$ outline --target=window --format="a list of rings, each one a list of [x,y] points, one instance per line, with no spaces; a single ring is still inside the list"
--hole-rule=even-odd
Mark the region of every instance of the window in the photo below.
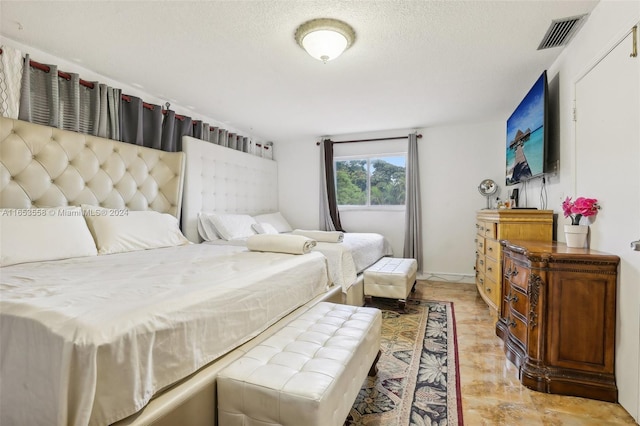
[[[335,167],[337,200],[339,206],[404,206],[406,189],[406,157],[403,153],[398,155],[349,158],[337,158],[334,163]]]

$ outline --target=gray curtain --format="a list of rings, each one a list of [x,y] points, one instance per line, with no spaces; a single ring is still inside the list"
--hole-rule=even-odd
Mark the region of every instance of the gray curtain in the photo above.
[[[164,119],[162,125],[162,142],[161,149],[165,151],[175,152],[176,151],[182,151],[182,136],[193,136],[192,118],[184,116],[180,118],[177,118],[175,112],[168,109],[164,111]]]
[[[418,161],[417,133],[413,133],[408,136],[408,152],[406,176],[406,202],[405,225],[405,231],[403,257],[416,259],[418,267],[418,271],[422,271],[422,241],[421,212],[420,185]]]
[[[8,46],[1,46],[2,52],[0,56],[0,115],[17,120],[19,112],[20,96],[23,74],[23,66],[24,64],[21,51]]]
[[[70,78],[67,79],[58,75],[59,107],[59,117],[58,122],[61,129],[79,132],[80,130],[80,90],[79,75],[74,73],[69,73]]]
[[[140,98],[133,96],[127,96],[131,101],[121,101],[121,124],[120,128],[122,141],[142,146],[158,149],[162,149],[163,137],[163,119],[162,108],[158,105],[154,105],[150,108],[143,106],[143,102]]]
[[[99,109],[98,122],[96,126],[97,136],[108,138],[115,140],[121,140],[120,124],[120,113],[122,100],[121,97],[121,89],[109,87],[105,84],[99,84],[99,99],[100,105]]]
[[[22,120],[97,136],[120,140],[120,90],[112,88],[97,82],[91,82],[94,87],[88,87],[80,82],[79,74],[69,73],[69,78],[59,76],[56,65],[46,65],[50,68],[48,72],[28,65],[30,61],[29,55],[25,55],[23,75],[20,93],[20,102],[18,118]]]
[[[210,137],[209,141],[212,143],[217,144],[219,144],[219,137],[220,129],[216,127],[213,127],[210,131]]]
[[[333,144],[329,139],[321,141],[321,149],[320,160],[321,164],[320,171],[320,221],[319,225],[321,230],[330,231],[343,231],[338,210],[333,165]]]
[[[53,65],[46,65],[50,68],[48,72],[26,65],[30,63],[29,55],[25,55],[25,62],[21,93],[19,113],[18,119],[22,120],[53,127],[59,127],[59,90],[57,70],[57,66]]]
[[[199,120],[197,121],[193,121],[193,137],[203,140],[211,142],[211,130],[209,124]]]

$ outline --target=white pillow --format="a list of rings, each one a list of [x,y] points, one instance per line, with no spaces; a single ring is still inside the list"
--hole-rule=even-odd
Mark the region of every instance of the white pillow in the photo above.
[[[250,216],[241,214],[231,214],[207,213],[205,217],[210,220],[220,238],[228,241],[231,240],[245,238],[255,234],[252,228],[252,225],[257,222]]]
[[[279,233],[286,232],[291,232],[293,229],[280,212],[265,214],[254,216],[254,218],[258,223],[262,224],[267,223],[272,225]]]
[[[197,226],[198,232],[203,241],[213,241],[221,239],[216,230],[211,218],[211,213],[201,212],[198,216]]]
[[[0,266],[7,266],[21,263],[54,260],[77,257],[90,256],[95,256],[97,252],[95,243],[84,219],[80,207],[60,207],[56,208],[8,209],[0,209]]]
[[[131,211],[124,209],[108,209],[92,206],[83,206],[86,221],[95,240],[99,254],[110,254],[190,244],[179,229],[177,220],[173,215],[151,211]]]
[[[266,223],[256,223],[252,224],[252,227],[254,231],[258,234],[277,234],[279,233],[277,229],[272,225],[268,223],[264,222]]]

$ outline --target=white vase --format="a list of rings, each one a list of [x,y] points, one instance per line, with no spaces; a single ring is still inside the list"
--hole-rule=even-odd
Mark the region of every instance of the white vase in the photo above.
[[[589,226],[585,225],[564,225],[564,229],[567,247],[576,248],[584,248],[586,244],[587,235]]]

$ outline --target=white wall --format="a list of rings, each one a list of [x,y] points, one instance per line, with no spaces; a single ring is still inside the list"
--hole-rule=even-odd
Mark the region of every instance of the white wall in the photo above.
[[[479,123],[423,129],[424,137],[419,149],[421,181],[423,233],[424,250],[423,257],[425,277],[433,274],[446,279],[458,279],[465,282],[474,282],[475,248],[475,212],[486,207],[486,200],[477,190],[478,184],[485,178],[493,179],[500,187],[499,197],[504,200],[506,192],[504,184],[506,123],[502,120]]]
[[[477,186],[482,179],[491,178],[499,183],[504,181],[504,158],[505,120],[493,120],[488,122],[438,127],[418,130],[424,137],[418,141],[419,162],[423,211],[423,277],[437,276],[442,279],[470,282],[474,282],[475,246],[473,238],[475,234],[475,212],[485,207],[485,199],[477,192]],[[320,148],[315,144],[316,140],[284,142],[280,141],[276,154],[279,165],[279,197],[281,212],[297,227],[318,227],[319,162]],[[396,255],[402,256],[404,228],[404,211],[356,211],[341,212],[341,220],[345,229],[357,232],[380,232],[390,241]],[[406,151],[406,141],[389,141],[382,143],[366,143],[356,144],[359,151],[369,146],[374,153],[394,153],[402,149]],[[411,129],[353,135],[332,136],[333,141],[387,137],[408,134]],[[347,154],[346,145],[336,145],[337,154]]]
[[[575,94],[575,81],[581,76],[619,40],[640,20],[640,2],[629,0],[602,0],[591,13],[584,25],[547,72],[549,80],[557,78],[559,82],[559,123],[560,165],[558,174],[549,178],[547,182],[548,200],[548,208],[561,214],[557,224],[558,240],[564,242],[562,228],[568,219],[563,219],[561,205],[565,197],[589,196],[586,194],[576,194],[575,169],[575,144],[574,123],[572,119]],[[539,193],[540,180],[533,180],[529,186],[529,193]],[[605,179],[607,175],[607,167],[615,167],[615,164],[603,164],[603,169],[598,171]],[[611,84],[616,84],[616,78],[612,75]],[[618,184],[612,181],[612,185]]]

